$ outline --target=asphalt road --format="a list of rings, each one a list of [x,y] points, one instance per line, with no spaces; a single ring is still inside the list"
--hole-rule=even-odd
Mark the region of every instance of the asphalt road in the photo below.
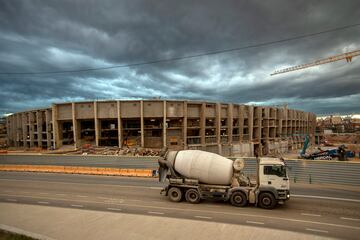
[[[289,202],[273,210],[266,210],[249,206],[245,208],[236,208],[224,202],[218,202],[204,201],[199,204],[193,205],[185,202],[179,203],[170,202],[167,198],[158,194],[162,185],[153,179],[95,176],[76,175],[0,172],[0,202],[6,202],[75,208],[145,215],[152,215],[175,218],[255,226],[259,227],[281,229],[343,239],[358,239],[360,232],[360,189],[352,188],[346,190],[340,187],[329,187],[300,184],[292,185],[292,197]]]
[[[117,156],[89,155],[85,156],[79,155],[41,155],[33,154],[31,155],[0,155],[0,164],[30,165],[44,165],[67,166],[99,167],[116,168],[145,169],[158,169],[158,164],[156,157],[137,157]]]

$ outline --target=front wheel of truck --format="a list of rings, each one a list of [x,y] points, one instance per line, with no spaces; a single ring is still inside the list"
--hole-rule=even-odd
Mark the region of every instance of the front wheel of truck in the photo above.
[[[175,187],[173,187],[169,189],[168,194],[170,200],[174,202],[180,202],[182,199],[182,192],[179,188]]]
[[[268,209],[272,209],[276,207],[277,203],[276,199],[275,198],[271,193],[266,192],[264,193],[260,193],[259,198],[259,199],[258,203],[261,208]]]

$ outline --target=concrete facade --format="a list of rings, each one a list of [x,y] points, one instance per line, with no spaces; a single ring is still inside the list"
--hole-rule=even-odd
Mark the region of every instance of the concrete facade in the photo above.
[[[78,102],[55,104],[50,108],[17,113],[7,117],[8,138],[10,146],[22,148],[31,148],[35,147],[44,148],[60,148],[66,145],[79,147],[87,143],[98,146],[161,148],[165,146],[173,150],[186,149],[199,149],[219,153],[223,155],[242,156],[265,155],[282,153],[302,147],[304,136],[308,133],[313,144],[315,139],[316,114],[284,108],[206,102],[171,100],[123,100],[121,101],[110,101]]]

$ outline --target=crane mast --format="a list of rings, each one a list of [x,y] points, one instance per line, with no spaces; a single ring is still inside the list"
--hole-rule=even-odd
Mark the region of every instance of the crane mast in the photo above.
[[[315,61],[311,63],[308,63],[295,66],[279,70],[277,70],[271,74],[270,73],[271,76],[288,72],[295,71],[315,66],[324,64],[341,60],[345,59],[347,62],[351,62],[353,57],[358,56],[360,55],[360,50],[356,50],[356,51],[349,52],[333,56]]]

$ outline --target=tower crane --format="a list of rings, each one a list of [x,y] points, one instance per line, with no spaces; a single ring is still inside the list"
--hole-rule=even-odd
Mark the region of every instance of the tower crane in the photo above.
[[[360,55],[360,50],[356,50],[354,51],[348,52],[341,54],[329,57],[315,61],[311,63],[308,63],[295,66],[279,70],[277,70],[271,74],[270,73],[271,76],[288,72],[294,71],[311,67],[328,63],[338,61],[344,59],[348,62],[351,62],[353,57],[358,56]]]

